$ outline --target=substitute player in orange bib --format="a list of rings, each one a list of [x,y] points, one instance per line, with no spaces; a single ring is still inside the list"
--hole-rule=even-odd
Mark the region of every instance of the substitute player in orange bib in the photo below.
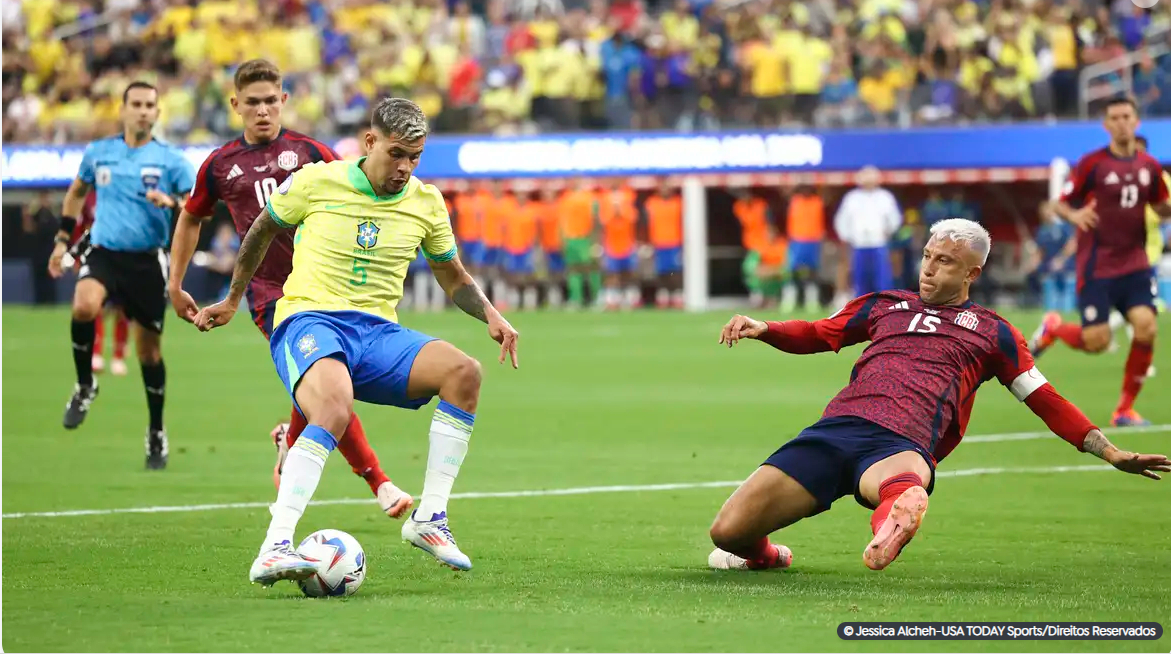
[[[857,298],[831,317],[816,321],[765,322],[735,315],[723,329],[718,341],[731,347],[744,338],[759,340],[789,354],[814,354],[871,341],[856,362],[849,384],[830,402],[820,420],[774,452],[722,506],[709,532],[716,548],[709,557],[709,566],[719,569],[760,569],[790,566],[792,551],[769,542],[770,533],[829,509],[836,499],[850,495],[871,511],[873,537],[862,553],[865,566],[878,571],[890,565],[922,526],[938,465],[961,441],[972,410],[975,392],[983,382],[995,378],[1045,422],[1049,429],[1081,451],[1093,454],[1122,471],[1159,480],[1158,472],[1171,472],[1171,461],[1164,455],[1138,454],[1117,449],[1079,409],[1058,394],[1039,371],[1020,332],[1003,318],[969,300],[969,289],[983,271],[992,242],[986,230],[974,221],[950,218],[935,224],[923,252],[919,292],[881,291]]]

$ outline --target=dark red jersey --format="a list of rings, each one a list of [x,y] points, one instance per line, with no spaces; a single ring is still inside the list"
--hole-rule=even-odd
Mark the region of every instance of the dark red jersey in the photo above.
[[[1158,161],[1146,153],[1138,152],[1134,157],[1123,158],[1114,154],[1106,147],[1083,156],[1073,170],[1062,199],[1076,208],[1094,199],[1100,221],[1094,230],[1078,232],[1077,265],[1079,284],[1095,279],[1114,278],[1149,269],[1150,263],[1146,250],[1147,240],[1146,210],[1149,204],[1159,204],[1168,201],[1168,190],[1162,178],[1162,168]]]
[[[958,445],[966,429],[977,388],[986,380],[997,379],[1022,402],[1047,382],[1036,369],[1025,339],[1018,330],[994,312],[969,301],[961,306],[934,306],[925,304],[915,292],[885,291],[856,298],[831,317],[802,325],[807,333],[798,338],[774,334],[774,329],[800,322],[770,323],[770,333],[760,339],[787,351],[802,353],[832,350],[867,341],[872,342],[857,360],[848,385],[828,404],[823,417],[852,416],[865,419],[909,438],[940,461]]]
[[[195,186],[185,208],[191,215],[210,216],[217,201],[224,200],[241,240],[266,204],[270,196],[287,177],[307,163],[337,160],[338,156],[326,145],[300,133],[283,129],[276,138],[266,144],[250,145],[241,137],[217,149],[205,160],[198,173]],[[293,230],[283,230],[272,242],[264,259],[258,268],[248,288],[248,300],[251,307],[265,307],[281,298],[283,285],[292,269]]]

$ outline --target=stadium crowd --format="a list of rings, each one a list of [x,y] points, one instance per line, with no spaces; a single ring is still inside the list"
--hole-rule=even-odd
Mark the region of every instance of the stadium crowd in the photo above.
[[[1167,46],[1171,11],[1165,2],[1145,11],[1128,2],[1024,0],[662,0],[452,0],[3,0],[3,135],[6,141],[53,143],[84,140],[116,131],[119,94],[131,79],[151,80],[163,89],[163,134],[187,141],[216,141],[242,129],[228,103],[233,65],[252,57],[268,57],[286,71],[290,101],[285,120],[290,126],[323,137],[356,131],[377,98],[389,94],[411,97],[425,109],[438,131],[513,133],[586,129],[693,129],[791,125],[878,125],[1059,117],[1079,111],[1078,74],[1082,67],[1156,44],[1155,55]],[[1150,56],[1134,66],[1133,87],[1147,114],[1171,114],[1171,57]]]

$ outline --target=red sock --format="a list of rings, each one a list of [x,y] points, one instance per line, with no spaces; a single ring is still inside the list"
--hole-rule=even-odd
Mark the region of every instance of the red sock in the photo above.
[[[104,350],[104,343],[105,329],[104,316],[100,312],[94,323],[95,335],[93,350],[93,354],[100,356]]]
[[[768,569],[776,565],[780,553],[778,548],[772,545],[767,535],[753,544],[751,548],[743,552],[735,553],[744,557],[747,561],[747,567],[754,570],[763,569]]]
[[[361,423],[356,414],[354,414],[337,448],[351,467],[352,471],[366,481],[373,493],[377,493],[377,489],[381,484],[390,480],[381,468],[379,460],[369,444]],[[303,416],[294,407],[290,421],[290,426],[287,436],[287,442],[290,448],[307,425]]]
[[[303,415],[294,407],[291,412],[289,426],[286,436],[286,445],[291,448],[299,436],[308,424]]]
[[[1053,332],[1056,337],[1075,350],[1085,350],[1082,334],[1082,327],[1076,323],[1063,323],[1055,328]]]
[[[114,359],[124,359],[126,347],[129,336],[129,321],[123,314],[118,314],[116,318],[114,334]]]
[[[377,456],[369,445],[364,429],[357,415],[354,413],[343,438],[339,443],[338,448],[355,473],[366,481],[372,492],[377,493],[377,489],[381,484],[390,480],[382,470]]]
[[[883,523],[889,515],[894,503],[903,492],[910,488],[923,485],[922,480],[918,474],[908,472],[890,477],[881,483],[879,491],[880,495],[880,501],[879,505],[872,515],[871,519],[872,533],[876,534]]]
[[[1121,396],[1115,412],[1123,412],[1132,410],[1136,398],[1141,390],[1153,358],[1153,345],[1139,342],[1132,342],[1130,351],[1126,362]]]

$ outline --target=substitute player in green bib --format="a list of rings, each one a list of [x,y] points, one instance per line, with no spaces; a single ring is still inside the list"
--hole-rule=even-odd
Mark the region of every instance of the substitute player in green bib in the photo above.
[[[251,581],[269,585],[283,579],[302,579],[313,575],[318,565],[295,554],[293,533],[319,482],[325,462],[349,424],[354,400],[417,410],[440,396],[430,429],[427,469],[420,505],[403,526],[402,538],[456,570],[470,570],[471,560],[459,550],[447,523],[447,502],[468,447],[481,386],[480,364],[452,345],[398,325],[396,311],[407,270],[420,246],[441,286],[460,309],[488,324],[488,334],[501,345],[499,361],[517,366],[518,334],[489,302],[460,262],[444,201],[438,190],[412,176],[424,148],[428,122],[419,107],[406,99],[388,98],[377,104],[365,142],[369,155],[355,162],[336,161],[303,166],[277,189],[242,241],[228,298],[199,312],[194,323],[204,331],[226,324],[234,316],[248,283],[278,230],[295,227],[293,268],[277,306],[270,351],[280,377],[309,423],[286,459],[268,533],[250,572]]]

